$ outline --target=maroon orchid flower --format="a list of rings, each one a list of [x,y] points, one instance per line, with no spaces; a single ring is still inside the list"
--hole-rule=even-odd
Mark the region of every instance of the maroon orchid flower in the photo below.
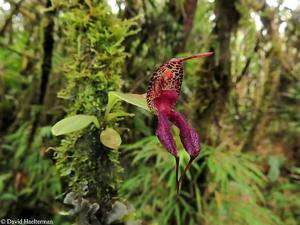
[[[149,108],[157,115],[158,123],[156,131],[156,135],[166,150],[174,156],[176,160],[176,177],[177,191],[178,193],[181,180],[189,168],[194,159],[196,158],[200,151],[200,140],[198,135],[194,129],[188,124],[183,115],[175,111],[175,105],[179,97],[183,76],[183,62],[192,59],[212,55],[212,52],[204,53],[182,58],[174,58],[159,67],[153,74],[147,92],[147,103]],[[179,128],[181,141],[185,149],[190,156],[190,159],[182,174],[180,179],[178,180],[179,159],[175,141],[171,133],[170,122]]]

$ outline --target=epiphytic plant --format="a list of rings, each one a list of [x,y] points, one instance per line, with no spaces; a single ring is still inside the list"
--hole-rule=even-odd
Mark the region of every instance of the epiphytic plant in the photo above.
[[[156,135],[166,150],[174,156],[176,161],[176,181],[177,191],[179,191],[181,180],[190,167],[192,162],[196,158],[200,151],[200,140],[198,135],[192,127],[187,122],[182,114],[175,111],[175,105],[179,97],[183,76],[183,62],[188,60],[212,55],[212,52],[208,52],[182,58],[174,58],[163,64],[157,69],[153,73],[146,95],[127,94],[114,92],[109,93],[112,96],[117,97],[132,104],[151,111],[158,117],[158,125],[156,131]],[[180,178],[178,179],[179,160],[177,148],[169,125],[169,121],[179,128],[181,141],[190,158]]]

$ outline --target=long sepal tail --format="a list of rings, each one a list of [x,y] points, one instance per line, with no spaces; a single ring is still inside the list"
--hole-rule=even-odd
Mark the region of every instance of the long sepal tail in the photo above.
[[[179,182],[178,180],[179,187],[179,189],[183,178],[189,169],[192,164],[193,160],[194,162],[195,157],[191,157],[185,168],[180,177]]]
[[[207,53],[202,53],[186,57],[182,58],[179,59],[183,62],[191,59],[205,57],[210,56],[214,53],[212,52],[205,52]]]

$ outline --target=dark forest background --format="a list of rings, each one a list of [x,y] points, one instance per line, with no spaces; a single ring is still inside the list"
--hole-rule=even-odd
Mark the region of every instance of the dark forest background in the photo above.
[[[86,0],[0,0],[0,218],[19,218],[52,219],[55,224],[67,224],[92,225],[98,224],[205,225],[245,225],[298,225],[300,220],[300,27],[300,2],[295,0],[253,0],[120,0],[114,1]],[[171,58],[186,56],[207,51],[215,52],[213,56],[186,62],[181,96],[176,108],[184,114],[200,135],[202,146],[201,153],[183,180],[181,192],[176,195],[175,160],[160,144],[155,134],[156,117],[146,110],[129,104],[108,94],[112,91],[142,94],[146,92],[153,70]],[[74,125],[76,131],[55,137],[51,131],[53,125],[63,119],[63,129]],[[178,129],[173,129],[183,163],[188,162],[188,157],[180,143]]]

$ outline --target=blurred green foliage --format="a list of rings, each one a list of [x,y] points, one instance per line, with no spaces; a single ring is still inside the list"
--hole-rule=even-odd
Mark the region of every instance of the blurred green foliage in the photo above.
[[[134,173],[130,174],[126,179],[121,189],[121,194],[125,198],[134,200],[138,212],[141,218],[145,218],[150,224],[197,224],[199,220],[206,224],[223,224],[227,223],[234,224],[283,224],[283,221],[273,212],[269,208],[269,203],[264,196],[267,186],[268,180],[256,163],[258,161],[257,156],[250,154],[244,154],[238,151],[228,149],[216,148],[204,145],[202,146],[202,150],[197,160],[192,166],[191,172],[187,174],[187,179],[184,180],[181,194],[177,196],[174,188],[175,184],[175,174],[173,158],[163,149],[158,144],[157,137],[153,136],[144,139],[134,144],[124,145],[122,150],[125,154],[125,157],[132,157],[132,164]],[[188,157],[181,146],[180,151],[180,156],[183,161],[181,170],[183,170],[183,165],[188,162]],[[203,181],[201,178],[205,169],[208,173],[207,180]],[[206,190],[203,195],[200,194],[205,185]],[[296,224],[296,220],[291,220],[292,224]],[[176,142],[179,143],[179,138],[177,134]],[[280,201],[279,198],[273,201]]]
[[[113,1],[95,0],[41,0],[22,1],[4,0],[0,5],[0,218],[22,218],[53,219],[54,224],[175,224],[201,224],[298,225],[300,220],[300,131],[299,38],[300,34],[299,5],[292,6],[286,1],[276,1],[278,6],[270,5],[270,1],[226,0],[182,0],[150,1],[116,0],[116,14],[109,7]],[[141,94],[146,92],[149,80],[154,69],[170,58],[184,56],[209,50],[214,52],[214,56],[204,60],[195,60],[185,63],[185,75],[182,87],[182,95],[176,106],[202,135],[202,151],[183,180],[180,194],[176,195],[175,160],[160,144],[155,136],[156,122],[155,116],[148,111],[122,102],[133,102],[119,92]],[[63,122],[72,123],[68,118],[79,114],[88,115],[99,122],[99,128],[85,121],[83,130],[75,123],[71,134]],[[118,138],[118,145],[111,148],[104,146],[99,134],[111,129]],[[182,171],[189,158],[179,140],[178,129],[173,130],[180,155]],[[59,121],[61,130],[68,130],[62,138],[53,137],[51,127]],[[54,41],[53,49],[49,51],[49,39]],[[120,142],[119,133],[124,144],[117,150]],[[40,89],[45,82],[47,89]],[[48,30],[52,22],[53,30]],[[48,68],[50,73],[45,77]]]

